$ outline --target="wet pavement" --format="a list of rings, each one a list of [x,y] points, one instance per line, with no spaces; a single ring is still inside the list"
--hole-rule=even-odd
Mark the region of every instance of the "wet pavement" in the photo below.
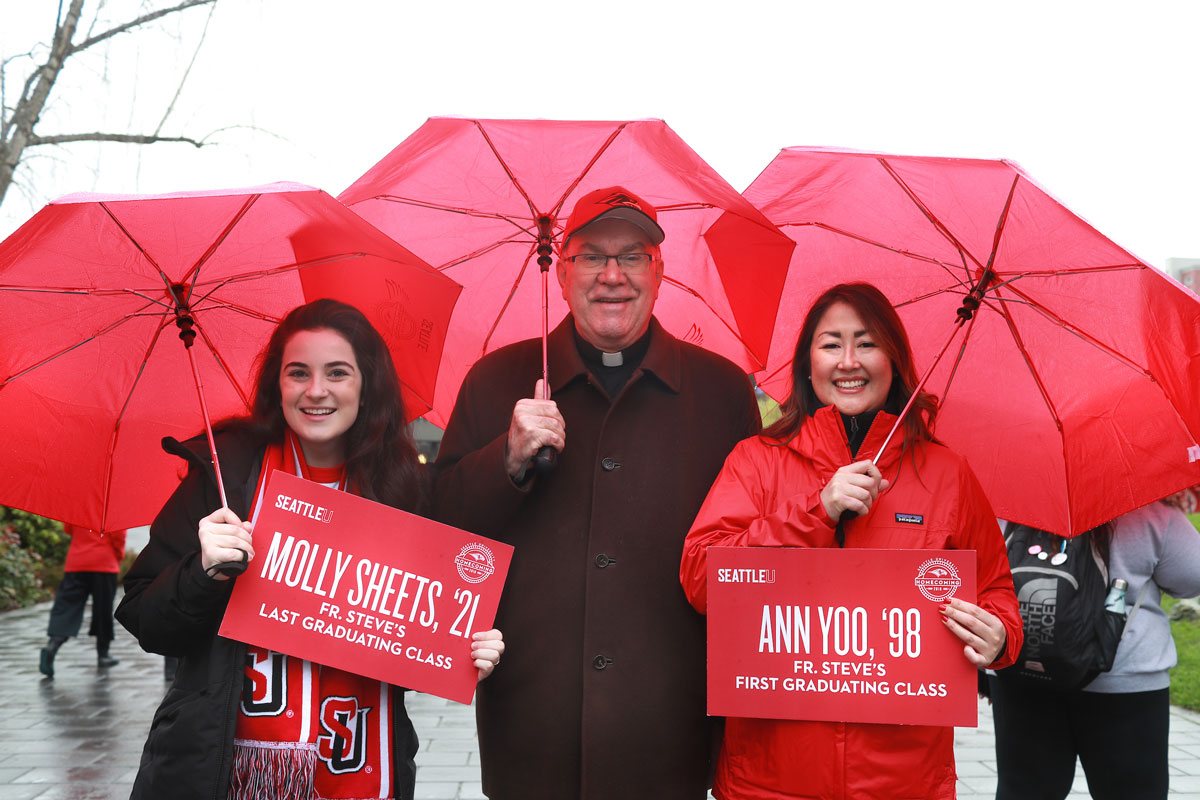
[[[122,663],[107,669],[97,669],[93,640],[87,636],[69,641],[57,654],[54,680],[45,679],[38,671],[38,651],[44,645],[49,603],[28,609],[0,614],[0,706],[6,713],[0,715],[0,800],[115,800],[128,797],[151,718],[165,690],[162,658],[142,652],[130,635],[118,626],[111,652]],[[464,800],[482,798],[473,708],[434,697],[410,693],[407,706],[421,740],[416,795],[419,800]],[[955,738],[960,800],[990,800],[995,794],[995,765],[989,707],[981,702],[978,729],[957,728]],[[1170,743],[1171,800],[1200,800],[1200,714],[1172,708]],[[1071,798],[1087,798],[1086,785],[1080,771]]]

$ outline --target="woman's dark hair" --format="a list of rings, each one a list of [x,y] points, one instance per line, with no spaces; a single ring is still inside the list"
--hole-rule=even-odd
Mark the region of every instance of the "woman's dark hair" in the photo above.
[[[285,345],[297,332],[326,329],[338,333],[352,346],[362,379],[359,411],[356,420],[344,434],[347,476],[350,484],[361,496],[404,510],[419,511],[425,507],[424,475],[406,421],[399,380],[388,348],[382,337],[357,308],[335,300],[320,299],[294,309],[285,316],[258,357],[250,425],[262,437],[271,441],[281,440],[287,427],[282,408],[280,378]]]
[[[881,291],[868,283],[843,283],[830,288],[817,298],[804,320],[794,351],[791,374],[792,386],[790,394],[781,406],[782,417],[763,432],[763,436],[783,442],[795,436],[807,418],[812,416],[822,404],[816,396],[811,381],[811,348],[818,324],[832,305],[843,302],[854,309],[874,338],[875,342],[890,359],[893,373],[892,381],[883,409],[898,415],[912,395],[917,379],[911,348],[904,326],[892,305]],[[922,391],[904,421],[904,449],[917,442],[933,440],[931,429],[936,412],[936,397]]]

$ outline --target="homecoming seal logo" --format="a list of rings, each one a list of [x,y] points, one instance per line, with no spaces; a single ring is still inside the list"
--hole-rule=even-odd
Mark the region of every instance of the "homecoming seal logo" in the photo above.
[[[962,583],[955,566],[948,560],[940,558],[933,558],[926,561],[920,565],[914,584],[926,599],[936,602],[942,602],[953,596]]]
[[[463,547],[458,556],[455,557],[455,563],[458,573],[463,580],[473,584],[482,582],[492,575],[495,570],[493,553],[489,548],[481,543],[472,543]]]

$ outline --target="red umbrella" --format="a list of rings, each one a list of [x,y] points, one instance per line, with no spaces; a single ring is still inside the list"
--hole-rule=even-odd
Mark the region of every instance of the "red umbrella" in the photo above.
[[[1000,517],[1070,536],[1200,481],[1200,299],[1110,241],[1047,194],[1016,165],[1005,161],[910,157],[810,148],[787,148],[744,193],[797,243],[772,348],[759,384],[775,398],[788,393],[790,363],[800,324],[815,297],[835,282],[861,280],[877,285],[894,303],[910,334],[920,374],[947,348],[925,387],[942,399],[935,435],[968,458]],[[973,288],[981,302],[969,321],[956,315]]]
[[[581,194],[604,187],[622,185],[656,207],[666,238],[662,248],[666,274],[654,313],[670,332],[728,357],[748,372],[761,368],[766,357],[779,295],[793,245],[660,120],[621,122],[432,118],[338,197],[343,202],[465,287],[451,325],[430,421],[445,426],[467,369],[481,356],[511,342],[538,336],[543,331],[542,282],[536,263],[540,231],[543,263],[548,267],[568,214]],[[555,288],[550,291],[549,318],[560,319],[568,310]]]
[[[189,437],[211,419],[247,413],[250,402],[252,363],[278,321],[293,307],[319,297],[332,297],[358,306],[378,327],[392,349],[414,417],[429,408],[446,324],[460,288],[323,192],[293,183],[251,189],[150,196],[70,195],[47,206],[0,245],[0,416],[7,421],[0,467],[0,502],[99,531],[115,530],[148,523],[177,483],[177,461],[161,451],[162,436]],[[197,381],[208,408],[203,418],[197,398]]]

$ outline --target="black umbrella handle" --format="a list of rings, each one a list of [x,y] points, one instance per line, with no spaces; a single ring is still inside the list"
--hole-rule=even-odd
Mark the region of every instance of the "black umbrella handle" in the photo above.
[[[208,569],[209,574],[218,573],[231,577],[235,577],[245,572],[248,566],[248,556],[247,552],[243,550],[241,560],[219,562]]]
[[[557,451],[552,447],[547,445],[540,448],[538,452],[533,459],[533,464],[535,472],[539,475],[544,476],[553,472],[557,462]]]

